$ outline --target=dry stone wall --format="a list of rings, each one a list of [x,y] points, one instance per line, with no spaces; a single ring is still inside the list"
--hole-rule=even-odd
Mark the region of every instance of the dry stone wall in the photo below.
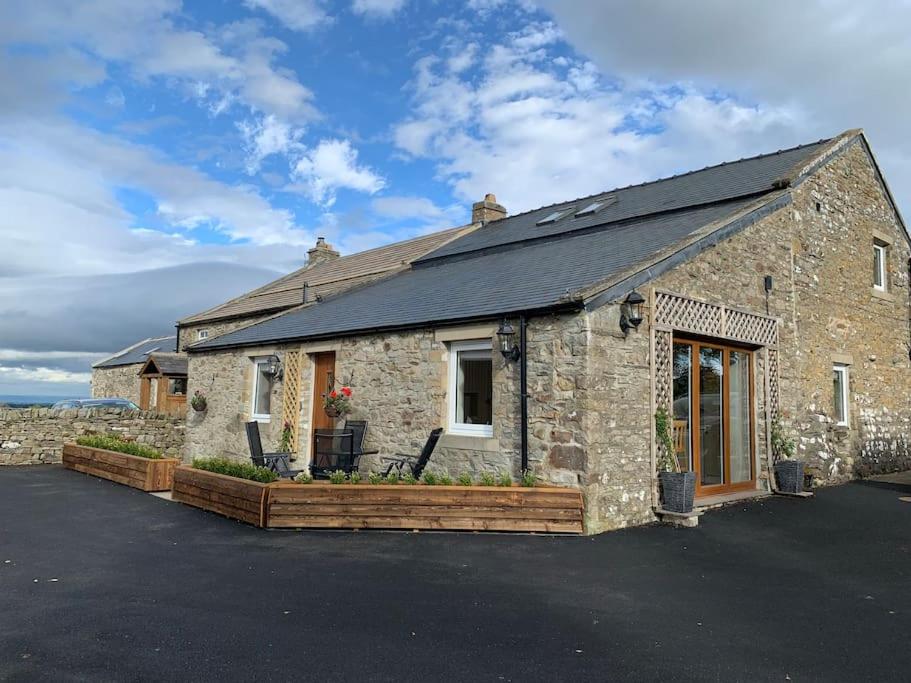
[[[61,462],[63,444],[86,434],[113,434],[155,447],[170,457],[181,457],[186,429],[182,418],[153,412],[112,409],[80,409],[55,411],[45,408],[33,409],[0,409],[0,465],[18,465]]]

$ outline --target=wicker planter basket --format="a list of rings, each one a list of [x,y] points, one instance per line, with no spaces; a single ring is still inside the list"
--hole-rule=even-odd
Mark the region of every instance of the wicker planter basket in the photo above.
[[[783,460],[775,465],[774,468],[779,490],[786,493],[799,493],[803,490],[804,470],[804,462],[797,460]]]
[[[659,476],[662,498],[662,508],[668,511],[682,513],[687,513],[693,511],[695,492],[695,474],[691,472],[660,472]]]

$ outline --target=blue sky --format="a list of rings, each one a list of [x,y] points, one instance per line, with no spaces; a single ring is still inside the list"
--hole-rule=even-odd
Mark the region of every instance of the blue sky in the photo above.
[[[837,0],[749,5],[711,0],[645,3],[484,0],[421,2],[414,0],[253,0],[191,1],[49,0],[0,6],[0,240],[0,394],[85,394],[90,361],[142,338],[170,331],[176,318],[208,307],[300,266],[318,235],[347,253],[467,222],[471,203],[491,191],[512,212],[825,137],[852,127],[866,128],[902,206],[911,176],[911,146],[905,133],[910,97],[909,3],[899,0],[872,6]]]

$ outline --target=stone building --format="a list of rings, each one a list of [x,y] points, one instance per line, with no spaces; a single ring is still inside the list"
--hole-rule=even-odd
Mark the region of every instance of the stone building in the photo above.
[[[476,223],[434,233],[342,257],[322,236],[307,253],[308,257],[304,267],[252,291],[205,311],[184,318],[177,322],[179,342],[178,347],[182,350],[192,343],[212,338],[323,298],[366,283],[405,268],[412,261],[477,227]]]
[[[91,391],[92,398],[123,398],[131,401],[137,405],[141,404],[141,386],[140,372],[151,354],[157,351],[170,352],[175,350],[176,336],[172,335],[145,339],[122,350],[110,357],[96,363],[92,366]]]
[[[208,398],[208,412],[189,416],[186,453],[247,458],[243,422],[259,419],[267,447],[275,447],[284,421],[293,428],[298,466],[309,461],[313,428],[324,424],[323,395],[327,386],[350,385],[354,417],[368,420],[367,447],[386,453],[417,452],[433,427],[446,428],[431,463],[450,473],[530,469],[545,481],[581,488],[589,533],[653,521],[658,503],[656,460],[660,454],[653,416],[663,407],[673,418],[675,455],[682,466],[697,473],[697,503],[768,491],[772,423],[792,435],[818,486],[857,476],[910,467],[909,237],[862,131],[849,131],[834,138],[509,216],[491,196],[474,207],[482,226],[426,254],[392,275],[188,347],[190,391],[201,390]],[[264,371],[279,360],[283,373]]]

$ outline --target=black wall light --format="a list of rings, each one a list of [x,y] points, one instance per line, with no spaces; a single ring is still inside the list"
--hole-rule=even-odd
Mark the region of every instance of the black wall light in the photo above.
[[[514,329],[506,319],[503,319],[496,333],[500,342],[500,349],[503,356],[507,361],[517,361],[521,356],[521,350],[515,340],[516,333]]]
[[[621,305],[620,314],[620,327],[625,337],[631,329],[637,329],[643,320],[642,307],[645,301],[644,297],[635,290],[629,293],[629,294]]]
[[[266,360],[268,364],[264,369],[264,374],[265,374],[272,378],[280,381],[283,377],[283,369],[280,358],[276,355],[272,353]]]

